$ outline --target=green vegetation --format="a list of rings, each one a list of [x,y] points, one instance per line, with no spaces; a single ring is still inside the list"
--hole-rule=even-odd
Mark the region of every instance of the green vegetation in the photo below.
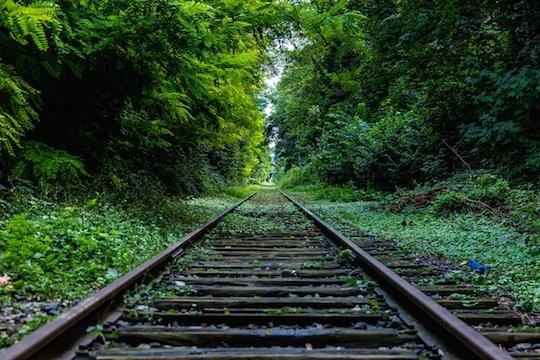
[[[263,117],[258,94],[262,87],[263,65],[268,59],[266,48],[282,30],[282,19],[287,13],[286,5],[271,1],[181,1],[151,0],[41,1],[30,4],[15,0],[2,0],[0,7],[0,183],[8,184],[22,177],[37,182],[74,182],[87,173],[91,174],[94,182],[122,191],[129,187],[161,186],[173,193],[197,193],[222,186],[228,182],[264,178],[269,166],[269,157],[263,130]]]
[[[0,287],[0,295],[25,294],[45,298],[77,299],[91,291],[99,288],[171,244],[195,227],[205,222],[213,215],[224,210],[240,198],[226,195],[187,199],[179,198],[148,198],[138,203],[118,203],[99,194],[85,200],[75,199],[62,200],[45,197],[30,188],[19,187],[11,189],[7,197],[0,199],[2,214],[0,218],[0,274],[7,274],[11,277],[9,287]]]
[[[487,275],[474,274],[468,279],[487,290],[506,289],[517,299],[517,305],[529,311],[540,311],[540,260],[537,228],[523,227],[509,216],[499,217],[490,211],[485,213],[473,212],[467,207],[461,212],[440,212],[440,195],[432,202],[419,207],[409,206],[395,211],[405,203],[411,204],[411,192],[398,196],[393,193],[378,197],[379,201],[358,199],[351,202],[320,200],[321,196],[312,189],[306,192],[304,188],[294,188],[289,191],[308,202],[310,209],[345,233],[352,229],[360,229],[366,233],[381,237],[396,244],[405,251],[414,251],[424,255],[445,258],[456,263],[464,263],[473,258],[489,266]],[[523,191],[509,190],[520,196]],[[530,219],[523,223],[530,224]],[[347,193],[349,189],[342,190]]]
[[[539,310],[540,195],[537,188],[540,170],[538,119],[540,92],[540,31],[534,19],[539,17],[538,7],[526,0],[512,3],[465,1],[339,1],[315,0],[295,7],[297,22],[283,77],[271,97],[275,107],[269,126],[276,141],[276,179],[281,186],[309,200],[322,217],[346,229],[355,228],[396,242],[405,249],[442,257],[459,263],[474,259],[488,265],[492,271],[473,279],[483,286],[508,288],[526,310]]]
[[[283,19],[288,13],[288,6],[274,1],[173,1],[165,0],[77,1],[58,0],[44,1],[0,0],[0,312],[0,347],[9,344],[50,317],[40,304],[54,302],[53,312],[100,288],[180,238],[184,234],[254,189],[244,186],[266,178],[270,164],[260,94],[263,84],[263,65],[270,60],[266,47],[284,31]],[[19,314],[14,329],[5,324]]]
[[[323,269],[325,265],[325,261],[323,260],[312,260],[314,261],[303,262],[300,266],[301,269]]]
[[[271,308],[265,309],[265,313],[268,315],[274,315],[272,316],[291,314],[295,314],[300,313],[304,310],[302,308],[285,306],[281,308]]]
[[[343,265],[348,263],[351,262],[354,257],[354,255],[351,250],[347,249],[342,249],[344,250],[340,250],[336,256],[336,260],[339,264],[343,264]]]
[[[51,318],[38,304],[52,303],[68,305],[99,289],[180,239],[184,235],[240,199],[229,195],[209,196],[189,199],[154,195],[132,202],[120,202],[103,194],[94,194],[87,199],[76,198],[62,199],[46,195],[32,188],[20,186],[12,189],[0,199],[0,274],[9,276],[8,283],[0,286],[0,303],[5,313],[1,313],[6,319],[19,312],[29,313],[29,321],[19,324],[15,332],[0,327],[0,347],[8,345],[31,330]],[[198,257],[209,257],[213,255],[196,249],[191,253]],[[185,256],[180,261],[191,261],[194,256]],[[28,302],[36,303],[36,309],[28,308]],[[234,193],[247,192],[237,188]]]
[[[288,171],[294,172],[285,180],[303,184],[306,179],[298,176],[302,172],[327,184],[336,185],[352,184],[362,188],[393,190],[397,187],[409,187],[421,182],[445,180],[457,171],[483,169],[516,182],[538,181],[540,162],[538,119],[540,92],[540,30],[537,24],[538,7],[528,0],[512,2],[444,1],[380,1],[372,0],[350,1],[315,0],[296,6],[297,25],[292,49],[286,53],[287,61],[283,78],[272,96],[275,108],[270,125],[277,137],[278,178]]]
[[[540,310],[540,222],[540,196],[537,189],[539,166],[539,140],[536,128],[540,90],[539,47],[539,28],[531,25],[539,11],[528,1],[519,1],[511,7],[505,3],[400,1],[331,1],[319,0],[298,6],[298,46],[289,51],[284,76],[273,95],[275,110],[270,120],[276,137],[277,169],[275,177],[282,186],[312,202],[310,207],[339,227],[359,229],[395,242],[405,249],[445,258],[459,264],[475,258],[491,268],[487,275],[478,275],[473,280],[482,286],[507,288],[527,310]]]
[[[459,263],[473,258],[490,266],[490,272],[471,279],[483,287],[501,286],[511,291],[523,308],[539,310],[540,197],[538,191],[540,160],[538,121],[540,98],[540,8],[531,0],[505,1],[322,0],[300,1],[256,0],[46,0],[42,1],[0,0],[0,312],[6,318],[31,308],[15,332],[0,325],[0,347],[10,343],[55,314],[31,307],[49,300],[65,306],[109,282],[180,237],[186,231],[255,189],[254,184],[266,180],[275,159],[274,177],[280,185],[311,201],[323,218],[387,238],[406,249],[443,257]],[[225,220],[222,225],[252,233],[283,230],[292,225],[268,217],[257,219],[259,204],[252,204]],[[276,193],[264,192],[270,212],[289,215],[295,208],[275,202]],[[264,85],[273,61],[283,75],[276,88],[265,92]],[[302,268],[321,268],[320,261],[302,263]],[[306,228],[310,224],[296,217],[294,224]],[[275,158],[271,160],[269,144],[275,144]],[[263,109],[273,109],[265,124]],[[339,253],[338,260],[347,262],[347,253]],[[213,256],[200,249],[197,256]],[[196,252],[181,261],[192,261]]]

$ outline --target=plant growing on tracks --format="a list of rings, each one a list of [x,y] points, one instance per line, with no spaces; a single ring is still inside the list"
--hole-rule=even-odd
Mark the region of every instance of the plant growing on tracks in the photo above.
[[[365,289],[372,285],[373,281],[368,277],[359,278],[351,276],[346,278],[346,284],[352,287],[356,287],[361,289]]]
[[[344,250],[340,250],[336,256],[336,261],[340,264],[344,265],[350,263],[354,259],[354,255],[351,250],[347,249],[342,249]]]
[[[320,269],[324,268],[325,264],[325,261],[323,260],[313,260],[315,261],[304,262],[299,266],[303,269]]]
[[[293,314],[297,314],[302,312],[303,310],[302,308],[286,306],[279,308],[269,308],[264,310],[265,313],[269,315],[276,315]]]

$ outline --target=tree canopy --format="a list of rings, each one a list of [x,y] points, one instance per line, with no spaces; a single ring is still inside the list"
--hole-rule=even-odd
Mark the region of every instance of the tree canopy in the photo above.
[[[11,177],[13,167],[21,169],[28,160],[28,153],[44,146],[64,150],[84,161],[85,165],[119,186],[143,181],[146,176],[156,178],[178,191],[203,189],[203,182],[253,176],[269,165],[268,152],[263,132],[263,117],[258,97],[263,75],[262,65],[267,59],[266,48],[281,30],[280,20],[287,12],[284,6],[268,0],[243,1],[95,0],[76,0],[40,1],[29,4],[22,1],[2,0],[0,6],[0,134],[3,178]],[[28,139],[45,144],[39,147],[27,145]]]
[[[540,8],[535,1],[500,2],[494,1],[448,1],[436,2],[416,0],[394,1],[341,1],[315,0],[295,6],[297,28],[284,77],[274,95],[276,109],[269,126],[278,130],[277,152],[282,168],[304,167],[327,182],[337,184],[352,183],[362,186],[391,189],[395,186],[407,186],[419,181],[445,178],[455,171],[466,169],[490,169],[514,180],[537,179],[540,163],[538,120],[540,97],[540,45],[539,28]]]
[[[287,63],[283,79],[272,96],[275,109],[266,128],[278,132],[276,152],[281,171],[301,166],[329,184],[350,183],[384,189],[410,185],[415,182],[443,178],[463,169],[488,169],[515,180],[536,179],[540,164],[538,125],[540,79],[539,8],[535,1],[471,1],[315,0],[311,1],[235,0],[176,1],[166,0],[66,0],[42,1],[0,0],[0,178],[3,183],[16,177],[39,178],[37,168],[58,171],[93,177],[117,187],[158,183],[175,192],[197,192],[219,181],[262,177],[270,165],[261,99],[265,66],[270,62],[269,51],[277,40],[288,39],[294,48],[286,53]],[[58,170],[59,163],[72,168]],[[61,157],[46,165],[53,155]]]

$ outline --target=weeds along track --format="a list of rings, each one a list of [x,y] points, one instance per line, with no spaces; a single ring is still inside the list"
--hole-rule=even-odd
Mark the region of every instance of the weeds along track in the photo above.
[[[61,356],[82,359],[116,360],[121,359],[393,359],[440,358],[449,354],[468,359],[478,357],[497,359],[510,358],[506,353],[454,317],[464,334],[473,339],[463,339],[460,332],[441,330],[434,315],[418,315],[398,303],[405,293],[392,294],[378,278],[375,272],[356,258],[355,249],[345,250],[322,231],[320,224],[276,191],[262,191],[237,208],[214,220],[215,228],[196,235],[198,242],[185,253],[182,247],[169,250],[166,264],[150,278],[137,277],[138,285],[126,292],[127,284],[107,294],[106,309],[102,306],[84,316],[73,312],[45,328],[3,353],[4,357],[59,358],[61,351],[69,350]],[[397,253],[366,242],[366,247],[376,252],[393,268],[405,271],[408,277],[421,276],[416,267],[411,265]],[[454,308],[467,307],[468,302],[450,301],[444,294],[466,291],[447,283],[419,288],[425,296],[439,295],[442,304]],[[487,316],[486,305],[494,305],[486,299],[478,299],[478,304],[467,309],[472,313],[478,309],[484,317],[468,317],[469,323],[493,323],[494,317]],[[532,347],[521,352],[513,347],[513,355],[535,357]],[[101,319],[101,325],[86,328],[93,320]],[[92,308],[95,297],[82,303]],[[55,336],[43,339],[55,329]],[[83,335],[73,335],[84,327]]]
[[[470,283],[461,271],[435,260],[422,259],[414,255],[405,255],[395,245],[362,233],[355,229],[347,232],[349,237],[372,255],[385,264],[406,280],[435,300],[439,304],[451,311],[455,316],[474,328],[484,336],[493,342],[504,348],[513,356],[521,359],[525,358],[540,359],[540,329],[538,325],[538,314],[526,314],[508,307],[508,300]]]

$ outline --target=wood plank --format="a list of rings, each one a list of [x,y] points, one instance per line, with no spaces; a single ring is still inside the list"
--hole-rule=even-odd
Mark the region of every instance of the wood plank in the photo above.
[[[457,310],[458,311],[453,311],[454,315],[471,325],[477,325],[486,323],[490,323],[493,325],[522,325],[522,320],[520,314],[514,311],[497,311],[493,312],[479,311],[472,311],[468,312]]]
[[[260,250],[239,250],[235,249],[227,250],[213,249],[213,252],[218,254],[223,257],[230,256],[247,256],[251,257],[258,256],[289,256],[293,257],[302,256],[335,256],[335,254],[331,254],[329,250],[323,249],[304,249],[298,250],[286,249],[278,250],[274,249]]]
[[[287,296],[291,294],[300,295],[312,295],[317,294],[321,296],[348,296],[359,295],[368,291],[356,288],[332,286],[285,286],[263,287],[223,286],[214,286],[196,285],[191,287],[199,294],[209,294],[213,296],[232,296],[236,297],[241,296]]]
[[[195,275],[201,277],[227,276],[234,277],[240,277],[254,275],[261,277],[264,276],[281,276],[282,270],[276,269],[272,270],[254,269],[217,269],[191,270],[182,271],[182,274],[189,275]],[[351,271],[351,269],[342,269],[295,269],[301,278],[316,278],[338,276],[347,276]]]
[[[179,276],[174,278],[175,281],[181,281],[187,284],[210,285],[232,285],[236,286],[269,285],[293,286],[296,285],[302,286],[309,285],[344,285],[346,281],[342,278],[315,278],[309,279],[285,277],[268,278],[248,277],[236,277],[232,278],[220,277],[191,277]],[[168,283],[172,283],[173,280],[169,280]]]
[[[498,303],[496,299],[490,298],[480,298],[467,300],[463,300],[449,299],[443,298],[441,299],[436,299],[437,303],[449,309],[485,309],[497,307]]]
[[[271,323],[275,326],[290,325],[310,325],[317,323],[325,325],[342,326],[351,326],[355,323],[360,322],[364,322],[370,324],[375,324],[383,319],[383,314],[379,313],[368,314],[360,312],[343,314],[339,313],[323,313],[317,312],[281,314],[274,314],[262,312],[259,308],[256,313],[235,311],[225,314],[223,309],[215,309],[221,313],[211,312],[207,313],[203,310],[195,313],[181,313],[157,312],[150,314],[153,319],[159,319],[161,324],[176,322],[183,325],[214,324],[227,324],[233,326],[258,325],[267,325]],[[144,314],[141,314],[142,318],[145,318]]]
[[[306,262],[310,262],[323,260],[326,261],[330,261],[334,260],[335,256],[327,254],[319,255],[306,255],[298,253],[299,254],[281,254],[251,253],[247,254],[243,255],[225,254],[219,254],[219,259],[225,262],[232,261],[246,261],[250,262],[255,261],[287,261]]]
[[[307,342],[316,347],[328,345],[337,346],[360,346],[373,348],[384,346],[398,345],[417,339],[414,331],[399,332],[393,329],[381,328],[366,330],[343,328],[282,328],[260,329],[232,328],[214,329],[199,327],[136,326],[117,329],[117,335],[120,340],[132,344],[155,342],[176,346],[219,346],[225,343],[230,346],[250,346],[254,344],[261,346],[304,346]]]
[[[461,294],[471,294],[475,292],[475,289],[472,287],[463,286],[445,285],[429,285],[427,286],[417,286],[418,289],[428,294],[438,294],[442,295]]]
[[[200,307],[220,307],[235,308],[239,307],[250,308],[267,308],[298,307],[325,308],[351,308],[357,305],[361,305],[366,304],[369,298],[365,297],[317,297],[308,296],[304,297],[232,297],[224,298],[202,297],[187,297],[156,299],[153,304],[158,308],[193,308],[193,303]]]
[[[261,239],[257,240],[249,239],[240,239],[223,241],[221,240],[216,240],[211,243],[214,245],[225,246],[236,245],[241,246],[245,246],[246,244],[258,246],[276,245],[280,245],[297,244],[297,245],[308,244],[318,245],[319,246],[323,244],[326,245],[332,244],[327,240],[322,237],[319,239],[314,238],[304,239],[300,238],[292,239]]]
[[[178,347],[176,348],[156,348],[142,349],[138,348],[120,349],[111,349],[101,350],[93,356],[98,360],[120,360],[129,359],[133,360],[182,359],[213,359],[217,360],[254,359],[276,360],[287,359],[294,359],[323,360],[327,359],[340,360],[408,360],[417,359],[418,357],[413,351],[406,349],[371,349],[359,348],[355,349],[335,348],[307,349],[303,347],[294,348],[290,347],[282,348],[277,347],[267,348],[226,348],[222,347],[214,348],[195,348]]]
[[[268,247],[254,246],[230,246],[226,247],[220,246],[213,246],[212,250],[219,253],[252,252],[274,252],[282,254],[297,253],[323,253],[325,254],[334,249],[327,249],[321,246],[311,247],[300,246],[294,247],[289,247],[285,248],[281,246]]]
[[[482,335],[483,335],[492,341],[499,344],[508,345],[514,345],[520,343],[540,343],[540,330],[530,332],[518,331],[481,331]]]
[[[278,260],[274,261],[261,261],[257,262],[241,261],[225,263],[223,262],[215,262],[209,261],[199,262],[192,264],[192,268],[204,268],[225,269],[268,268],[281,269],[286,268],[301,269],[305,267],[308,262],[291,260]],[[336,269],[343,268],[341,265],[333,261],[326,261],[319,269]],[[349,269],[350,272],[353,269]]]
[[[270,247],[281,246],[285,247],[290,246],[295,247],[308,245],[315,246],[331,246],[332,243],[327,240],[323,239],[301,239],[293,240],[295,239],[279,240],[235,240],[223,241],[217,240],[211,243],[215,246],[249,246]]]
[[[539,352],[535,352],[524,350],[526,351],[509,351],[508,354],[513,358],[527,360],[539,360],[540,358],[540,354]]]
[[[268,232],[264,232],[260,234],[254,234],[252,233],[248,234],[238,233],[231,234],[233,239],[237,238],[248,239],[259,239],[259,237],[263,237],[269,239],[274,239],[279,238],[279,239],[302,238],[314,238],[322,236],[322,233],[318,230],[313,231],[293,232],[278,232],[272,233]],[[227,239],[226,234],[220,238],[225,240]]]

